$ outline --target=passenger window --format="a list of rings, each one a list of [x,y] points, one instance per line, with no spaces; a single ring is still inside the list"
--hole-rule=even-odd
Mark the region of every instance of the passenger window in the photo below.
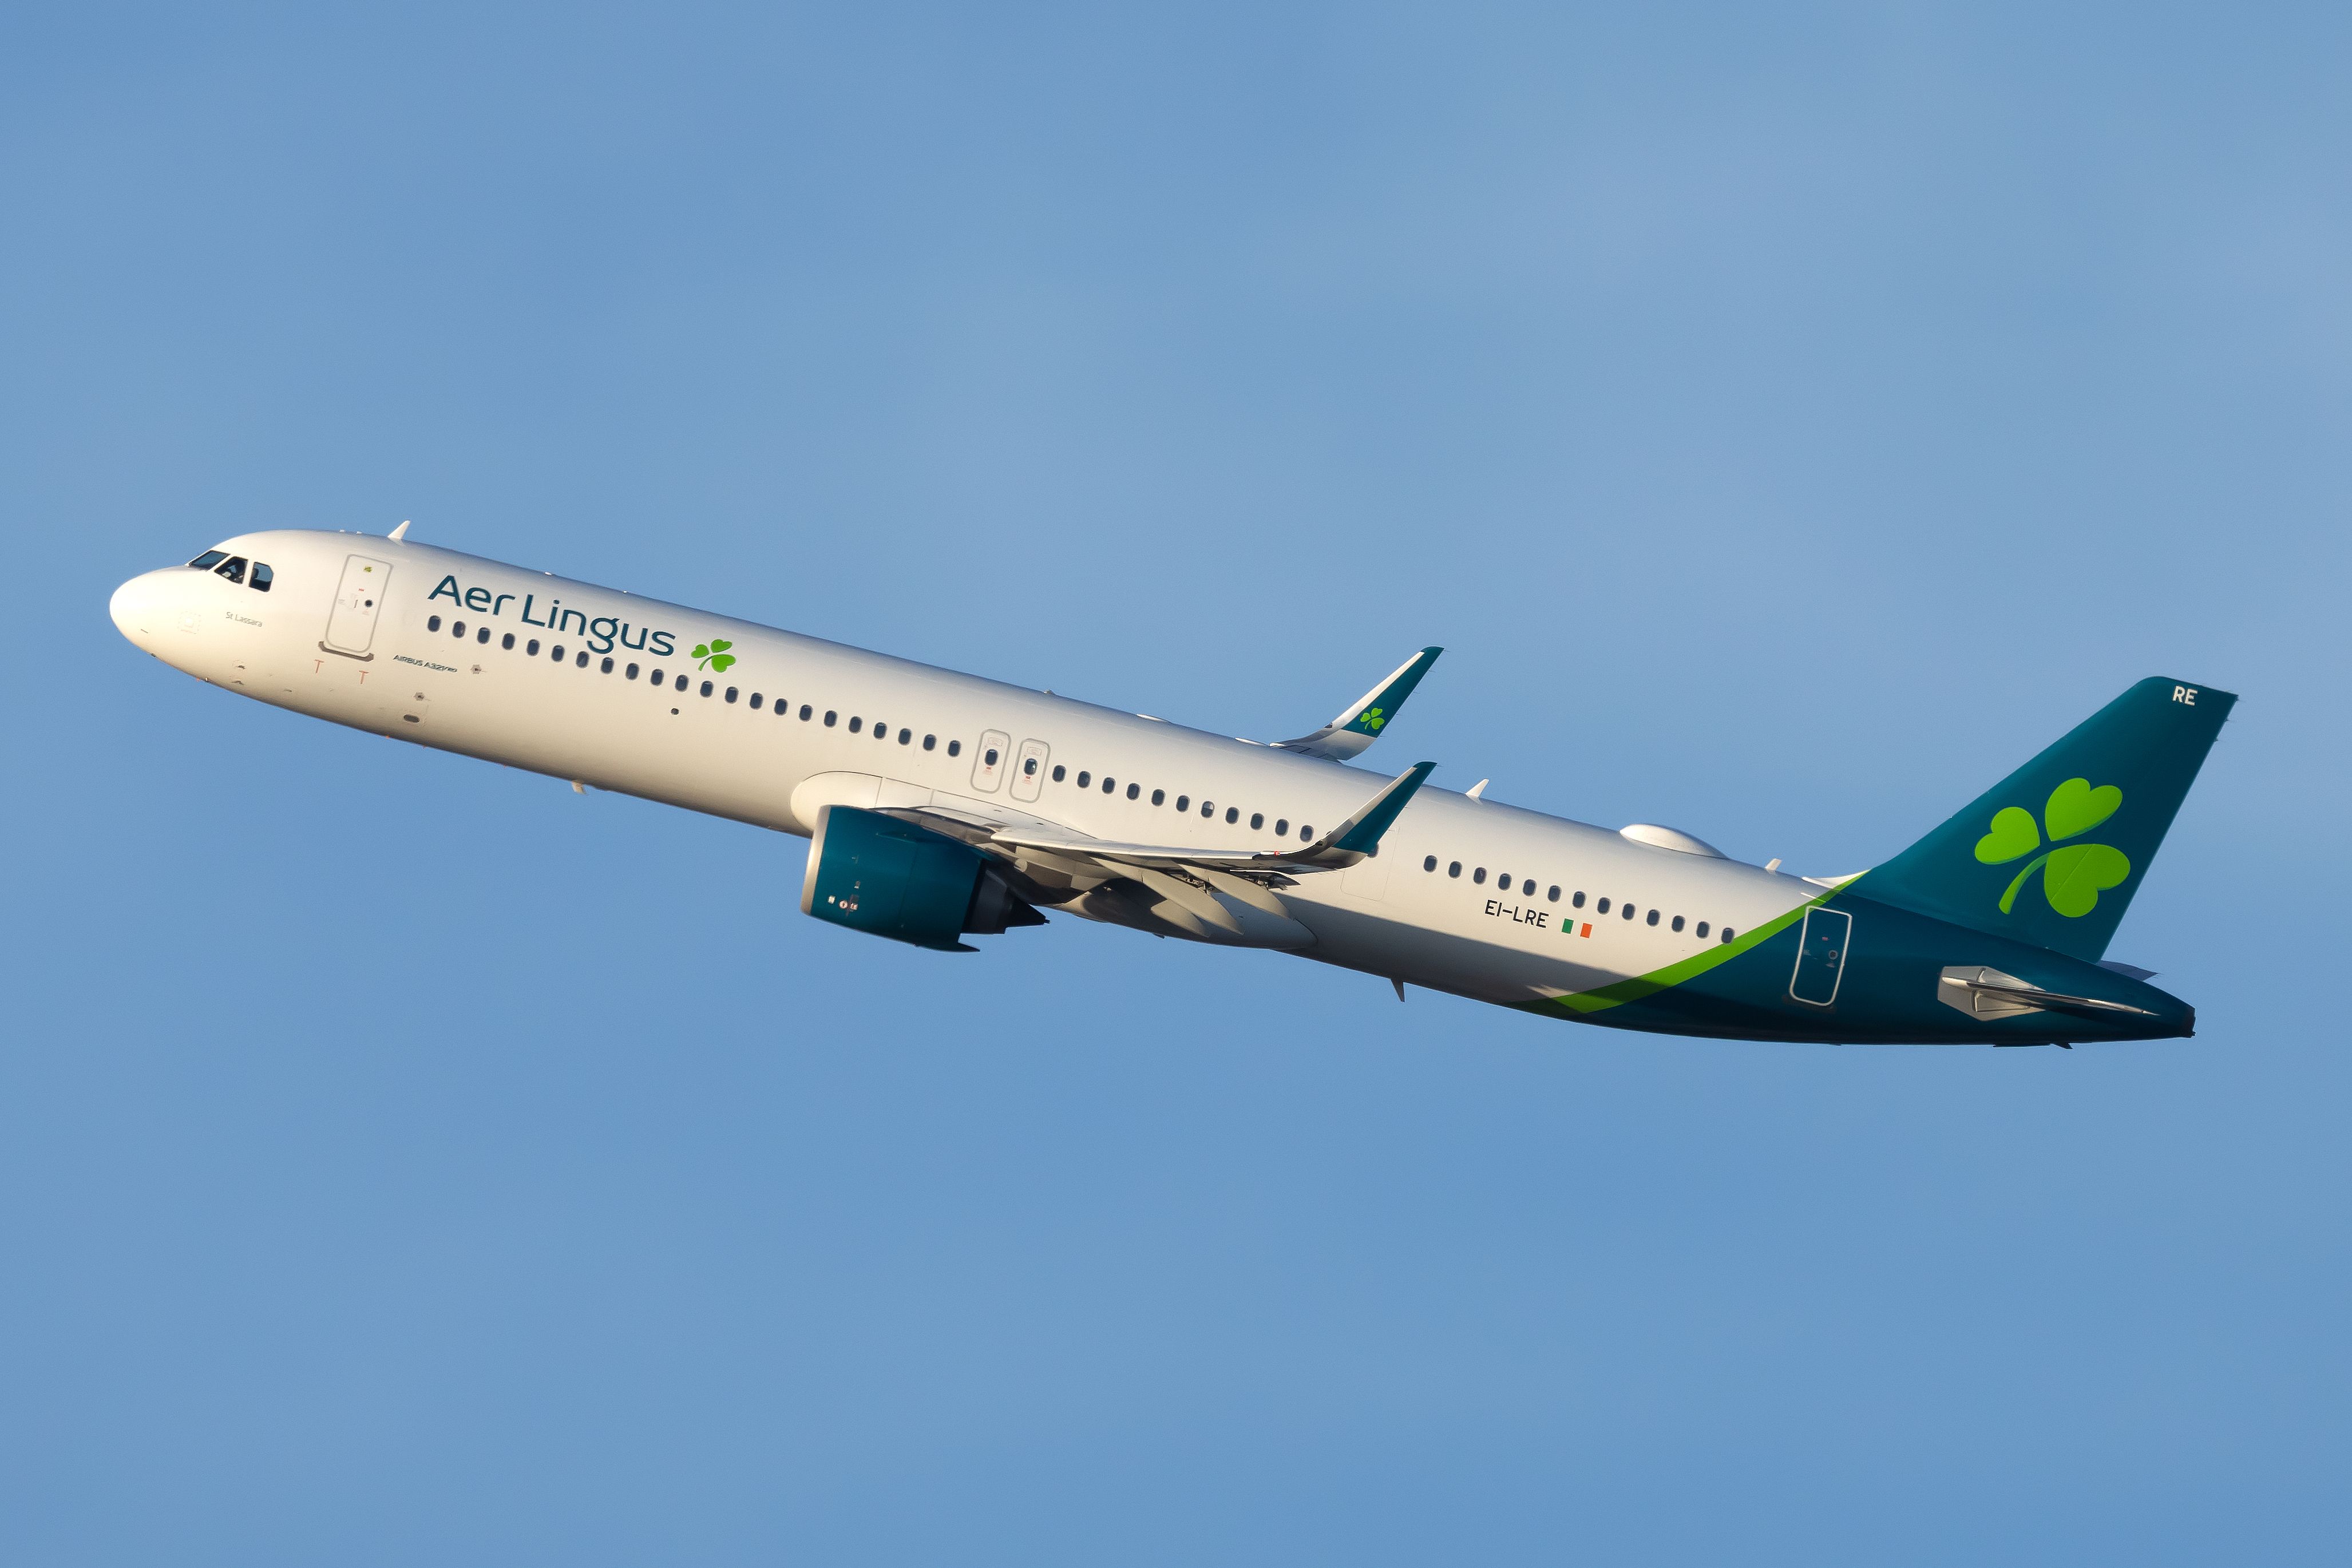
[[[614,658],[608,656],[602,658],[600,672],[608,675],[614,672],[615,666],[615,662]]]
[[[466,636],[466,626],[463,620],[453,622],[451,626],[453,637],[461,639]]]
[[[674,678],[674,689],[682,693],[687,689],[688,683],[688,677],[682,673]]]
[[[1513,889],[1513,877],[1507,872],[1498,877],[1499,890],[1507,893]]]
[[[1066,776],[1066,769],[1064,765],[1057,764],[1053,767],[1050,776],[1053,782],[1057,783],[1063,782]]]
[[[227,558],[225,551],[214,550],[205,552],[188,563],[194,569],[208,571]]]
[[[1034,757],[1024,759],[1023,765],[1023,772],[1025,776],[1034,776],[1037,771],[1037,759]]]
[[[730,686],[725,690],[724,700],[730,704],[734,704],[739,699],[739,689]],[[706,695],[708,695],[708,690],[706,686]]]
[[[1188,811],[1190,807],[1189,796],[1181,795],[1176,798],[1175,808],[1180,814]]]
[[[516,645],[516,638],[514,634],[509,633],[504,635],[501,640],[501,646],[503,650],[512,650]],[[631,669],[631,679],[635,678],[635,666]]]
[[[961,749],[961,740],[950,740],[947,748],[948,755],[951,758],[959,756]]]
[[[551,650],[551,658],[553,662],[562,662],[565,658],[565,650],[562,645],[553,645]]]
[[[1253,813],[1250,819],[1250,826],[1253,831],[1263,831],[1265,819],[1262,813]]]
[[[1639,912],[1637,907],[1630,904],[1621,905],[1621,917],[1629,921],[1633,921]]]
[[[1605,915],[1610,911],[1611,900],[1604,896],[1597,900],[1594,907],[1598,914]]]
[[[1720,943],[1728,944],[1734,941],[1735,933],[1731,928],[1724,928],[1720,934]]]
[[[877,740],[887,742],[889,728],[886,723],[878,722],[875,724],[873,731]]]
[[[273,575],[270,566],[257,562],[253,564],[249,586],[258,591],[268,592],[272,584]]]
[[[750,696],[749,706],[752,710],[761,710],[764,702],[763,694],[756,691]]]
[[[1695,935],[1702,940],[1709,935],[1709,922],[1703,921],[1697,923],[1695,929]]]
[[[1547,898],[1548,901],[1557,903],[1561,896],[1561,888],[1557,885],[1551,885],[1548,890]]]
[[[1107,795],[1111,794],[1115,791],[1116,781],[1111,777],[1106,774],[1101,783],[1101,792]]]
[[[1463,869],[1462,863],[1458,861],[1449,862],[1447,875],[1451,878],[1459,879]]]
[[[1139,785],[1130,783],[1126,788],[1126,797],[1131,801],[1137,799],[1140,795]]]
[[[1311,826],[1302,824],[1299,832],[1299,837],[1306,841],[1312,841],[1313,834]]]
[[[936,735],[928,733],[923,739],[922,749],[927,752],[933,751],[936,747]]]
[[[577,654],[575,659],[575,667],[585,669],[588,666],[590,661],[590,654],[584,649]]]
[[[1671,929],[1677,933],[1685,929],[1685,917],[1677,915],[1671,921]]]
[[[853,715],[848,721],[846,728],[850,734],[861,733],[863,722],[862,718]]]
[[[528,657],[536,658],[541,650],[541,642],[536,638],[528,640],[526,651]],[[659,677],[657,672],[655,678],[658,681]]]
[[[898,732],[898,743],[903,746],[910,743],[912,738],[911,730],[902,727]]]
[[[1424,871],[1433,873],[1437,866],[1437,859],[1433,854],[1424,858]]]
[[[1082,771],[1077,774],[1076,782],[1076,787],[1083,790],[1090,786],[1092,774],[1087,771]]]
[[[1481,867],[1475,869],[1472,878],[1474,884],[1483,885],[1486,881],[1487,873],[1485,868]]]
[[[1155,807],[1162,805],[1165,801],[1165,792],[1161,789],[1155,788],[1151,795],[1151,803]]]
[[[1205,820],[1213,817],[1215,810],[1213,802],[1204,799],[1200,809],[1200,814]]]
[[[215,574],[235,584],[244,584],[247,563],[246,558],[232,557],[215,569]]]
[[[428,617],[427,626],[428,632],[436,633],[441,629],[442,620],[437,615]]]
[[[699,695],[706,699],[709,698],[713,693],[715,685],[712,681],[706,679],[699,684]]]
[[[813,717],[813,706],[805,703],[800,706],[798,716],[801,721],[807,721]],[[826,721],[830,724],[830,718]]]
[[[1646,924],[1652,927],[1657,926],[1660,921],[1660,910],[1653,907],[1648,912],[1646,918]]]
[[[999,763],[999,752],[996,748],[991,747],[984,752],[983,763],[985,766],[993,767]]]
[[[826,710],[823,721],[824,727],[833,727],[836,724],[837,717],[837,710]]]
[[[1278,819],[1276,824],[1275,831],[1278,837],[1286,837],[1288,830],[1288,825],[1286,819]]]
[[[1229,806],[1224,813],[1224,820],[1229,825],[1237,822],[1239,816],[1238,808]]]

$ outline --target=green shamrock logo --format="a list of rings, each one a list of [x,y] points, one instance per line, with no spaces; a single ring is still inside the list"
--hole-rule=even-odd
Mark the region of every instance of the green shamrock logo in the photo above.
[[[727,651],[733,646],[730,640],[715,638],[706,645],[698,644],[691,650],[690,657],[699,661],[698,668],[706,668],[713,671],[722,673],[735,662],[734,657]]]
[[[1358,721],[1365,729],[1376,732],[1383,727],[1386,721],[1383,709],[1375,707],[1364,710]]]
[[[2099,892],[2119,886],[2130,874],[2132,865],[2122,852],[2103,843],[2060,845],[2104,823],[2122,805],[2122,790],[2113,785],[2092,786],[2085,778],[2066,779],[2050,794],[2039,825],[2031,812],[2016,806],[2002,807],[1993,817],[1989,831],[1975,846],[1975,858],[1987,865],[2005,864],[2042,849],[2044,827],[2051,846],[2024,867],[2008,887],[1998,904],[2003,913],[2011,912],[2018,891],[2036,869],[2042,869],[2044,893],[2053,911],[2072,919],[2087,915],[2096,907]]]

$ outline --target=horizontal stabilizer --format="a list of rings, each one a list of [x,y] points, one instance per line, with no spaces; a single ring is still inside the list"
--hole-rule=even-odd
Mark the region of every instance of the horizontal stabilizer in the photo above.
[[[1367,694],[1321,729],[1292,740],[1276,742],[1276,747],[1335,761],[1346,761],[1360,755],[1376,741],[1444,649],[1433,646],[1421,650]]]
[[[2094,1016],[2119,1014],[2155,1016],[2149,1009],[2108,1000],[2047,991],[1998,970],[1985,967],[1958,966],[1945,968],[1939,978],[1940,996],[1948,1005],[1979,1017],[2005,1017],[2025,1013],[2053,1010]]]

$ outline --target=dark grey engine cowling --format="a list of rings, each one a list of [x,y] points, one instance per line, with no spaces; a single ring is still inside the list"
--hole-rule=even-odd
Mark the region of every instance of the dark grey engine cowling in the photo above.
[[[1014,926],[1044,924],[1044,917],[1014,893],[987,858],[962,842],[881,813],[840,805],[820,809],[809,851],[801,904],[803,912],[850,929],[939,951],[977,951],[958,940],[961,934],[996,934]]]

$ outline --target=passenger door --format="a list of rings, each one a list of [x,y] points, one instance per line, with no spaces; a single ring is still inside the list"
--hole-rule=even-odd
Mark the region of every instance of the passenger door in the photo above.
[[[321,647],[357,658],[373,658],[369,651],[392,568],[388,563],[355,554],[347,558]]]
[[[980,793],[994,793],[1002,784],[1011,743],[1010,736],[1003,731],[988,731],[981,737],[975,761],[971,782],[973,789]]]
[[[1790,996],[1799,1001],[1822,1007],[1832,1005],[1839,987],[1851,938],[1852,918],[1847,912],[1821,908],[1809,910],[1802,928],[1801,949],[1790,987]]]
[[[1014,761],[1014,771],[1010,790],[1013,798],[1024,802],[1033,802],[1039,798],[1051,748],[1040,740],[1031,739],[1023,741]]]

